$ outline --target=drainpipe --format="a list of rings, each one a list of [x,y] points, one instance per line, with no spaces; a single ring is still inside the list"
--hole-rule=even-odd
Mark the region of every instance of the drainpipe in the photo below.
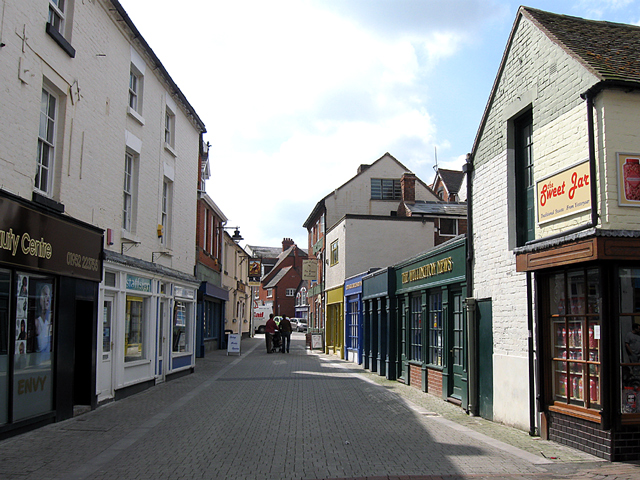
[[[535,374],[534,341],[533,301],[532,275],[530,271],[526,271],[527,300],[527,313],[528,335],[528,353],[529,387],[529,415],[530,425],[529,436],[536,436],[536,404],[535,389],[536,381]]]
[[[597,174],[595,149],[594,106],[594,99],[603,85],[598,84],[580,96],[586,101],[587,109],[588,135],[588,149],[590,173],[591,216],[590,221],[583,225],[554,235],[530,241],[526,245],[531,245],[572,234],[596,227],[598,222],[597,199]],[[532,276],[530,270],[526,274],[527,302],[528,343],[529,388],[530,435],[535,437],[536,427],[536,383],[540,388],[540,381],[536,382],[535,374],[536,360],[534,356],[534,325]],[[541,372],[540,358],[538,358],[537,367],[539,372]],[[541,393],[538,388],[538,396]],[[537,405],[539,410],[541,405]]]
[[[477,341],[478,335],[476,313],[476,301],[473,297],[474,292],[473,287],[473,264],[474,256],[473,239],[472,180],[471,175],[473,171],[473,160],[471,154],[467,154],[465,165],[463,167],[463,171],[466,175],[467,183],[467,231],[466,280],[467,285],[466,292],[467,326],[467,361],[468,377],[467,381],[468,389],[468,402],[467,411],[472,416],[478,416],[478,386],[477,355]]]

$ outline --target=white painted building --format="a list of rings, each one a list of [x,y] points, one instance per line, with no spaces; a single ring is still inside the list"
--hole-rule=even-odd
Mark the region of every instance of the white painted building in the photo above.
[[[636,122],[640,111],[640,27],[587,20],[520,7],[466,168],[470,175],[470,251],[473,257],[469,291],[470,359],[477,347],[479,362],[469,367],[471,411],[612,460],[638,459],[640,415],[635,399],[640,389],[640,375],[634,375],[634,358],[626,349],[633,322],[640,318],[640,261],[640,192],[637,187],[640,176],[640,130]]]
[[[415,217],[397,217],[347,214],[337,223],[327,231],[326,238],[328,254],[325,269],[325,290],[327,297],[327,313],[326,350],[346,358],[344,318],[345,312],[344,291],[345,279],[375,268],[383,268],[396,263],[433,248],[435,227],[433,220],[428,221]],[[353,356],[348,360],[355,361]]]
[[[1,36],[0,77],[3,86],[0,101],[6,114],[1,117],[0,164],[2,189],[53,208],[105,231],[103,281],[100,287],[95,353],[97,374],[96,393],[98,401],[120,398],[162,381],[169,376],[191,371],[195,363],[194,349],[197,282],[194,278],[198,157],[205,126],[117,0],[57,1],[24,0],[4,4]]]

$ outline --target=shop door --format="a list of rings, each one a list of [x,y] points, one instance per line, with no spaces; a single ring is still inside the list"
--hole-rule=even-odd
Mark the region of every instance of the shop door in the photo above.
[[[160,303],[160,308],[158,316],[158,333],[157,342],[158,348],[157,359],[158,371],[157,382],[160,383],[165,381],[168,368],[168,354],[167,349],[168,343],[166,338],[168,330],[168,313],[169,311],[168,300],[162,300]]]
[[[449,388],[449,397],[461,402],[464,408],[467,404],[467,374],[465,366],[465,337],[466,325],[464,313],[462,292],[453,293],[452,312],[452,318],[450,322],[450,331],[449,338],[451,343],[450,348],[450,359],[449,364],[451,368],[452,381]]]
[[[478,401],[479,413],[481,417],[489,420],[493,420],[493,348],[492,322],[492,303],[489,298],[488,300],[478,300],[476,309],[477,319],[478,341]]]
[[[113,296],[105,296],[103,303],[102,314],[102,356],[99,365],[99,387],[100,392],[99,397],[100,400],[113,397],[113,380],[114,376],[113,367],[113,339],[115,335],[114,329],[115,325],[114,316],[115,309],[114,308],[115,302]]]

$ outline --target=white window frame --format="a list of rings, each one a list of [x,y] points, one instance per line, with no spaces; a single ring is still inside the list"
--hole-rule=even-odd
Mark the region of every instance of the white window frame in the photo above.
[[[171,237],[170,233],[171,227],[172,215],[173,187],[173,183],[165,177],[163,183],[161,205],[161,223],[163,231],[163,234],[161,238],[161,244],[167,247],[170,245]]]
[[[128,150],[125,153],[125,157],[123,189],[123,213],[122,226],[123,230],[130,233],[134,233],[135,225],[134,215],[135,217],[136,193],[137,176],[136,174],[137,154],[136,154]]]
[[[294,288],[287,288],[285,291],[285,296],[290,297],[296,296],[295,295],[296,293],[296,289]]]
[[[267,298],[272,298],[273,294],[273,290],[272,288],[268,288],[267,291]]]
[[[43,86],[41,96],[40,121],[39,126],[37,158],[36,173],[34,181],[35,190],[47,196],[52,196],[53,179],[56,151],[57,127],[60,98],[49,89]],[[53,107],[51,104],[53,100]]]
[[[176,115],[167,105],[165,108],[165,127],[164,134],[165,146],[171,149],[175,149],[175,137],[176,119]]]
[[[440,236],[453,236],[451,237],[458,235],[459,226],[458,225],[458,220],[454,218],[439,218],[439,227],[438,232]],[[452,233],[446,233],[442,232],[441,224],[442,220],[446,220],[451,221],[453,222],[454,232]]]
[[[49,6],[48,21],[52,26],[56,30],[62,35],[65,36],[66,18],[66,6],[65,4],[66,0],[49,0]]]

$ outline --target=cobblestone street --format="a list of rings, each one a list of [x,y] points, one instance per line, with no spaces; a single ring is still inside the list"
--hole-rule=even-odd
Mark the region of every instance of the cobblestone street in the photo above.
[[[640,478],[639,464],[612,464],[560,445],[533,438],[523,432],[467,415],[455,406],[410,387],[392,382],[334,357],[306,350],[302,334],[294,334],[291,353],[266,355],[263,336],[242,340],[242,355],[228,356],[221,350],[197,361],[196,373],[157,386],[129,398],[101,406],[95,411],[3,441],[0,450],[0,478],[4,480],[157,479],[341,479],[349,478],[460,479],[485,479]]]

